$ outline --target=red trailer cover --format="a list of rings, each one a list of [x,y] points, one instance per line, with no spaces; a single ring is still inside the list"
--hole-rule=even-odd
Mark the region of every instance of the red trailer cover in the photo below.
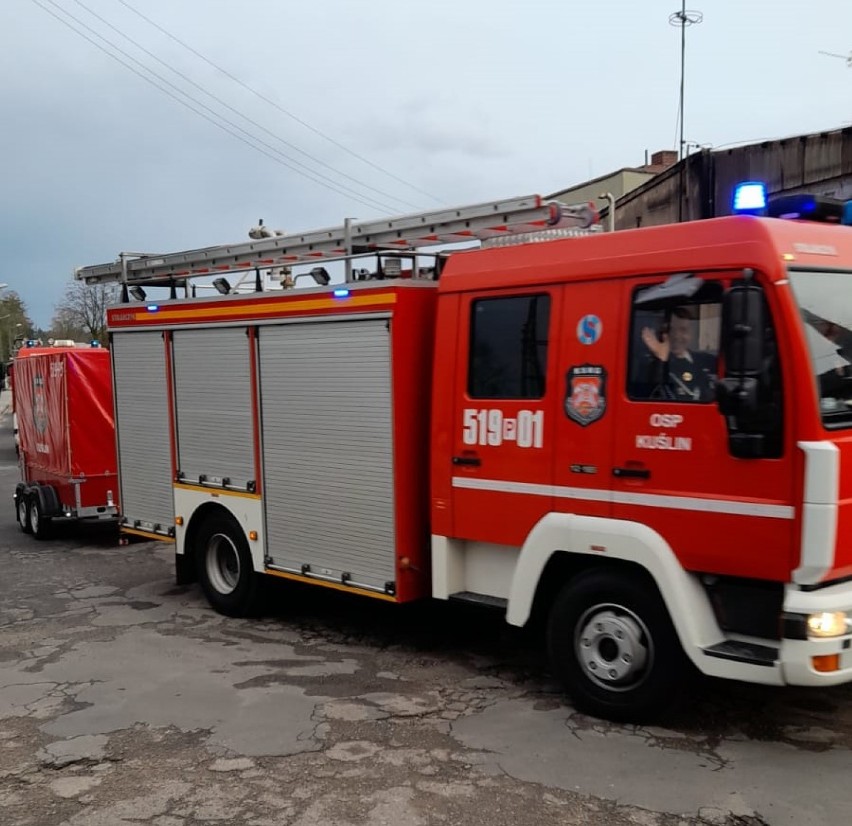
[[[117,470],[114,429],[113,400],[109,352],[101,349],[42,348],[20,351],[15,359],[14,374],[14,392],[21,450],[30,471],[37,469],[59,477],[73,478],[114,475]]]

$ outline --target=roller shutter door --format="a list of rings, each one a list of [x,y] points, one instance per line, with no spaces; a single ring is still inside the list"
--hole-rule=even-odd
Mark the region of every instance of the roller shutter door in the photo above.
[[[167,385],[163,334],[159,332],[124,332],[113,334],[112,345],[115,402],[117,411],[117,439],[120,471],[121,513],[133,525],[149,530],[166,530],[173,526],[174,509],[172,488]]]
[[[387,319],[303,323],[261,328],[259,335],[267,546],[274,566],[299,572],[307,564],[312,572],[335,578],[348,574],[352,584],[383,590],[394,578],[394,504],[389,331]]]
[[[252,429],[250,363],[250,347],[246,329],[242,327],[177,331],[173,335],[173,341],[178,467],[185,481],[197,483],[202,475],[216,484],[227,478],[232,486],[245,488],[255,478]]]

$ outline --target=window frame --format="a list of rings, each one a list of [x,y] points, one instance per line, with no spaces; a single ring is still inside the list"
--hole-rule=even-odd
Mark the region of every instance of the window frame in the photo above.
[[[641,340],[641,330],[647,323],[637,323],[637,318],[643,313],[663,313],[663,318],[670,317],[676,307],[717,306],[717,318],[715,322],[718,326],[715,353],[715,377],[721,377],[722,357],[721,324],[722,312],[722,301],[725,291],[733,280],[730,273],[694,273],[705,282],[697,293],[715,291],[717,295],[698,299],[692,298],[679,300],[670,307],[651,309],[638,307],[635,302],[637,295],[648,288],[665,282],[669,275],[661,274],[653,280],[646,280],[632,288],[630,295],[626,368],[624,383],[624,391],[629,402],[701,405],[715,404],[715,395],[707,400],[679,398],[672,398],[665,395],[655,395],[653,390],[648,394],[639,394],[637,389],[643,385],[636,377],[638,363],[644,360],[648,362],[648,367],[653,370],[655,357],[644,346]],[[693,320],[698,339],[701,334],[701,318]],[[696,349],[696,352],[710,353],[710,351]],[[662,377],[664,363],[659,363]],[[654,389],[664,384],[662,378]]]
[[[471,299],[468,320],[467,363],[467,372],[465,384],[465,391],[468,398],[478,400],[513,401],[540,400],[546,396],[548,384],[547,377],[552,340],[551,336],[553,321],[554,296],[550,290],[537,290],[510,294],[490,295],[479,295]],[[476,382],[477,307],[485,303],[518,301],[520,300],[532,300],[526,311],[529,315],[529,306],[535,307],[536,323],[540,312],[545,314],[545,331],[543,339],[537,336],[533,344],[535,348],[537,361],[541,361],[539,367],[541,374],[539,393],[497,394],[485,391],[482,386],[483,381],[480,377],[479,386]],[[520,368],[524,357],[522,352],[515,354],[514,364]],[[525,322],[519,326],[518,332],[522,333]],[[544,353],[543,359],[539,358],[542,345]],[[519,368],[518,382],[523,378]],[[538,304],[543,299],[544,309]]]

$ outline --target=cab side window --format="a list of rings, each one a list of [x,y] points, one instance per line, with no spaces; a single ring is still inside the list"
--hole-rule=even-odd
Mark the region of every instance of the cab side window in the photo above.
[[[711,282],[704,285],[695,299],[661,307],[650,307],[634,304],[631,314],[631,331],[627,395],[632,399],[706,404],[715,401],[715,384],[718,373],[721,321],[721,285]]]
[[[468,395],[472,398],[515,399],[529,399],[540,398],[545,394],[550,310],[550,297],[546,294],[483,299],[474,301],[471,306],[469,363],[468,374]]]

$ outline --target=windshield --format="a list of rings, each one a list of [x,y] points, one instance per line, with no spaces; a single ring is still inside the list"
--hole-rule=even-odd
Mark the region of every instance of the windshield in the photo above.
[[[805,327],[813,372],[816,378],[822,420],[828,426],[852,427],[852,273],[804,271],[790,271],[789,276]]]

